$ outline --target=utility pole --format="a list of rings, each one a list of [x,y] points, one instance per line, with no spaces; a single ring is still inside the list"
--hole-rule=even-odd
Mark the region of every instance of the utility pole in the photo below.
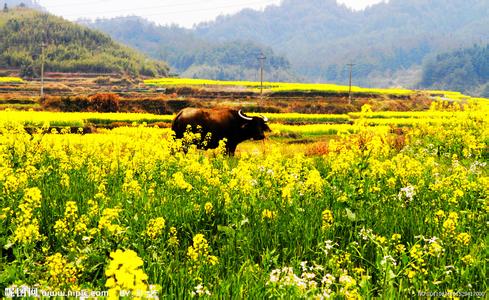
[[[45,61],[44,54],[44,49],[46,46],[44,42],[42,42],[41,45],[41,89],[40,94],[42,99],[44,96],[44,59]]]
[[[352,89],[352,72],[353,66],[356,64],[351,63],[346,65],[350,67],[349,78],[349,104],[352,104],[352,93],[351,95]]]
[[[260,93],[262,96],[263,92],[263,74],[264,66],[264,62],[266,58],[263,53],[264,52],[261,52],[259,57],[257,58],[260,60],[261,74],[260,79],[261,77],[261,93]]]

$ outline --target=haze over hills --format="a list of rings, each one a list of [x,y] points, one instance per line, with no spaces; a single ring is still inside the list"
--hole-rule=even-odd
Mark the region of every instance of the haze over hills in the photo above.
[[[5,4],[6,4],[8,8],[14,8],[18,6],[23,5],[26,7],[35,9],[45,11],[45,8],[38,3],[38,1],[34,0],[0,0],[1,9],[3,9]]]
[[[153,60],[115,42],[107,35],[73,23],[49,14],[26,8],[15,8],[0,12],[0,68],[19,68],[22,76],[36,76],[40,69],[41,43],[45,43],[45,71],[72,72],[118,73],[132,75],[163,76],[167,74],[169,68],[165,63]]]
[[[475,44],[483,48],[489,41],[489,0],[394,0],[374,5],[362,11],[355,11],[332,0],[283,0],[280,5],[272,5],[261,11],[246,9],[234,15],[222,16],[211,22],[202,23],[189,30],[176,26],[159,26],[140,17],[125,17],[92,21],[78,21],[84,25],[105,32],[118,41],[141,51],[155,59],[167,61],[173,71],[181,76],[216,79],[259,80],[259,62],[257,58],[262,52],[267,58],[265,62],[265,79],[275,81],[294,81],[327,82],[345,84],[349,81],[347,63],[354,63],[353,78],[355,85],[385,87],[400,86],[412,88],[420,87],[447,88],[478,94],[485,93],[486,74],[469,71],[474,60],[466,58],[476,52],[469,49]],[[41,9],[37,1],[7,0],[10,7],[23,3]],[[464,63],[457,59],[461,52],[465,58]],[[159,74],[154,67],[148,74]],[[457,74],[466,74],[465,78],[457,79]],[[464,70],[450,75],[455,68]],[[77,49],[65,47],[66,53]],[[51,66],[57,65],[53,58]],[[122,60],[115,64],[123,65]],[[20,51],[17,56],[25,55]],[[437,55],[451,52],[443,56]]]
[[[483,0],[393,0],[370,7],[363,11],[353,11],[339,4],[334,0],[284,0],[280,6],[271,6],[263,12],[247,10],[232,16],[219,17],[216,21],[199,25],[195,30],[200,37],[221,41],[233,40],[237,37],[254,40],[270,46],[278,53],[287,56],[291,62],[293,69],[311,79],[333,81],[344,80],[343,71],[345,63],[353,62],[357,64],[354,75],[357,81],[373,75],[384,73],[389,76],[391,72],[407,69],[421,64],[426,55],[489,40],[489,31],[485,30],[489,27],[489,1]]]
[[[354,63],[353,77],[356,84],[367,86],[395,86],[416,87],[420,81],[423,61],[439,53],[489,42],[489,0],[392,0],[372,6],[362,11],[354,11],[332,0],[285,0],[279,5],[270,6],[263,11],[247,9],[233,15],[218,17],[215,21],[200,24],[191,30],[167,26],[145,25],[147,32],[135,36],[128,33],[128,26],[135,26],[133,22],[123,22],[119,19],[98,21],[90,25],[108,33],[120,41],[131,45],[157,58],[166,60],[180,72],[185,69],[184,61],[188,62],[188,57],[206,56],[208,49],[238,41],[244,46],[258,44],[260,48],[269,47],[272,54],[290,61],[290,70],[304,81],[346,83],[348,79],[347,63]],[[214,68],[230,69],[219,60],[209,60],[204,65]],[[199,75],[210,78],[214,77],[215,73],[203,71]],[[230,79],[235,71],[231,70],[225,74]]]
[[[100,19],[93,22],[86,20],[79,21],[79,23],[104,32],[108,34],[116,40],[131,46],[157,59],[167,61],[176,73],[186,77],[192,77],[218,79],[247,80],[258,80],[257,72],[261,65],[258,58],[262,52],[266,57],[264,64],[268,80],[287,81],[298,79],[290,72],[290,64],[286,58],[275,54],[272,49],[251,41],[230,39],[222,42],[216,42],[211,39],[203,39],[193,31],[176,26],[159,26],[140,17],[123,17],[110,19]]]

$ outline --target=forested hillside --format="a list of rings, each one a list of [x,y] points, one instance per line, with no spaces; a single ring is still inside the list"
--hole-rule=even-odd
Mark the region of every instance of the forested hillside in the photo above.
[[[36,76],[40,69],[41,44],[45,44],[45,70],[67,72],[123,73],[131,75],[162,76],[167,74],[168,68],[165,63],[150,59],[130,49],[116,43],[107,35],[70,22],[58,17],[45,13],[25,8],[16,8],[0,12],[0,68],[21,68],[21,76]]]
[[[440,89],[451,89],[458,90],[469,93],[481,95],[485,97],[489,97],[489,43],[485,47],[476,45],[471,48],[463,49],[438,55],[425,63],[423,70],[423,75],[421,84],[425,87]]]
[[[202,24],[195,29],[202,38],[223,41],[233,40],[237,37],[254,40],[270,46],[278,53],[287,56],[295,70],[311,79],[339,82],[345,82],[348,74],[345,69],[345,64],[351,62],[355,63],[354,74],[355,81],[369,85],[369,78],[384,75],[386,84],[396,84],[390,81],[392,73],[409,69],[420,65],[427,55],[489,40],[489,0],[391,0],[387,3],[375,5],[363,11],[356,12],[337,4],[335,0],[284,0],[280,6],[270,6],[264,12],[249,10],[243,11],[235,15],[220,17],[216,21]]]
[[[138,49],[155,58],[167,61],[176,72],[183,76],[205,78],[239,80],[247,79],[256,80],[260,64],[258,57],[262,52],[266,58],[264,65],[267,80],[296,80],[297,78],[291,74],[289,61],[284,57],[276,55],[270,47],[265,47],[251,41],[235,40],[219,42],[203,39],[192,31],[175,26],[158,26],[139,17],[122,17],[113,19],[97,20],[93,22],[83,20],[79,23],[100,30],[108,34],[116,40]]]
[[[395,86],[416,87],[421,78],[421,65],[428,56],[489,41],[489,0],[393,0],[370,7],[363,11],[354,11],[332,0],[285,0],[279,5],[272,5],[261,11],[247,9],[233,15],[219,17],[214,21],[201,24],[190,30],[172,26],[168,27],[151,25],[138,18],[132,19],[128,18],[99,21],[90,25],[110,34],[115,38],[157,58],[167,60],[177,71],[187,75],[197,74],[205,77],[218,79],[216,72],[234,78],[231,74],[244,68],[252,71],[251,61],[257,62],[249,52],[249,48],[260,48],[268,53],[269,63],[276,57],[281,62],[276,70],[285,70],[290,61],[290,70],[300,79],[307,81],[324,81],[344,84],[348,82],[348,63],[354,63],[353,73],[354,83],[366,86]],[[256,79],[256,72],[244,72],[237,78]],[[239,63],[227,64],[229,57]],[[218,53],[224,53],[221,60]],[[242,47],[241,51],[236,51],[237,47]],[[243,66],[239,61],[246,61]]]

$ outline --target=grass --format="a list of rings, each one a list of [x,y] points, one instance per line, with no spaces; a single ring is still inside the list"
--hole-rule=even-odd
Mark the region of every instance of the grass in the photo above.
[[[12,121],[19,122],[27,126],[42,126],[47,123],[51,126],[63,126],[80,127],[92,125],[99,126],[103,126],[118,122],[127,123],[134,123],[141,124],[145,122],[149,124],[152,123],[164,122],[168,123],[172,121],[175,116],[169,115],[137,114],[133,113],[85,113],[80,112],[70,113],[48,112],[14,111],[11,110],[0,111],[0,120],[5,121]]]
[[[290,113],[265,113],[266,117],[272,122],[293,123],[334,123],[338,124],[347,123],[351,122],[351,118],[345,114],[312,114]],[[251,113],[250,115],[259,116],[260,114]]]

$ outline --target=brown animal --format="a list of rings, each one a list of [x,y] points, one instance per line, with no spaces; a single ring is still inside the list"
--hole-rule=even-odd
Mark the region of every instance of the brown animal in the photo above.
[[[172,129],[175,133],[177,139],[181,139],[190,124],[192,133],[200,132],[202,138],[200,148],[208,148],[210,149],[217,148],[220,140],[226,139],[226,150],[229,155],[234,155],[237,145],[246,140],[263,140],[265,137],[265,132],[271,131],[267,124],[268,120],[265,116],[257,117],[249,117],[240,110],[221,108],[212,109],[186,108],[179,112],[173,121],[172,125]],[[202,147],[202,142],[209,132],[211,135],[210,139],[206,145]]]

